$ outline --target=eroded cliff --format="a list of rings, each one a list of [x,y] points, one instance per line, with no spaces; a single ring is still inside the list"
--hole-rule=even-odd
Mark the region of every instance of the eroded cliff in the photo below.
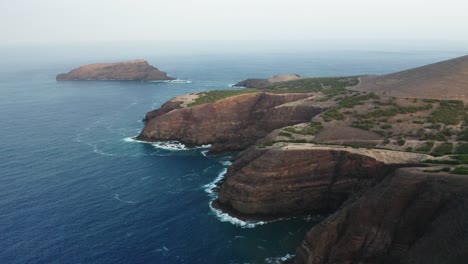
[[[219,190],[219,198],[214,202],[214,206],[222,209],[242,218],[258,218],[288,216],[316,212],[334,212],[351,194],[355,194],[379,181],[398,167],[419,162],[425,155],[384,150],[373,150],[323,146],[311,144],[283,143],[278,143],[271,147],[265,148],[253,147],[243,152],[235,161],[229,169],[224,181]]]
[[[211,144],[212,153],[245,149],[270,132],[277,128],[309,121],[312,117],[325,110],[310,104],[287,104],[295,101],[312,97],[312,94],[275,94],[260,92],[240,95],[210,103],[203,104],[191,107],[183,107],[182,102],[176,99],[166,104],[160,109],[147,114],[147,123],[138,137],[139,140],[154,141],[176,140],[189,145],[202,145]]]
[[[447,173],[428,173],[415,168],[404,168],[397,171],[359,197],[348,201],[344,207],[309,231],[296,253],[295,263],[321,264],[330,263],[409,263],[416,264],[465,263],[468,257],[468,180],[466,176],[451,175]]]

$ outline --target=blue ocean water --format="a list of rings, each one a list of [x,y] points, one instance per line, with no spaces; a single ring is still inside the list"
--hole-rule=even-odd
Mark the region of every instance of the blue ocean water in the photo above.
[[[229,89],[230,84],[249,77],[265,77],[281,73],[297,73],[303,76],[325,76],[387,73],[461,55],[455,52],[354,52],[348,51],[299,54],[172,56],[147,57],[150,63],[189,83],[99,82],[55,82],[55,75],[85,63],[94,62],[92,57],[70,60],[63,58],[29,64],[24,62],[0,64],[0,235],[0,263],[264,263],[267,258],[279,257],[293,252],[305,234],[317,221],[311,219],[291,219],[245,228],[221,220],[209,208],[210,195],[206,191],[206,185],[215,180],[226,167],[230,156],[205,157],[201,149],[178,151],[162,149],[150,144],[131,142],[128,138],[137,135],[143,126],[141,120],[146,112],[159,106],[173,96],[193,92],[216,89]],[[123,59],[116,55],[112,62]]]

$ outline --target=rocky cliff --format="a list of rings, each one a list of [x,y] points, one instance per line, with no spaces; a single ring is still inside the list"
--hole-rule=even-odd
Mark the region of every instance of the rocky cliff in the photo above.
[[[324,109],[305,104],[296,105],[289,103],[310,97],[310,94],[273,94],[260,92],[262,93],[250,93],[232,97],[214,102],[190,107],[182,107],[183,102],[175,99],[166,104],[161,108],[146,115],[146,125],[138,137],[139,140],[152,141],[177,140],[188,145],[201,145],[212,144],[211,152],[216,153],[227,151],[241,150],[251,145],[274,129],[298,123],[308,122],[314,116]]]
[[[167,74],[150,65],[147,61],[140,59],[126,62],[110,63],[102,63],[85,65],[78,68],[74,69],[67,73],[63,73],[56,76],[56,80],[136,80],[147,81],[170,80],[174,80],[174,78],[167,76]]]
[[[233,86],[237,86],[249,88],[261,88],[277,82],[282,82],[301,79],[300,78],[300,76],[296,74],[286,74],[282,75],[277,75],[270,78],[264,79],[247,79],[237,83]]]
[[[398,167],[417,162],[426,155],[383,150],[371,150],[340,147],[328,147],[311,144],[277,143],[273,147],[265,148],[253,147],[243,152],[236,160],[229,169],[219,192],[219,199],[214,202],[214,206],[229,212],[241,218],[263,218],[295,215],[316,212],[334,212],[352,193],[355,194],[379,181]]]
[[[296,253],[295,263],[321,264],[332,263],[386,263],[437,264],[441,263],[450,264],[466,263],[468,256],[468,182],[467,176],[460,176],[441,173],[427,173],[415,168],[400,169],[394,174],[388,176],[380,183],[367,191],[363,195],[348,202],[344,207],[309,231]]]

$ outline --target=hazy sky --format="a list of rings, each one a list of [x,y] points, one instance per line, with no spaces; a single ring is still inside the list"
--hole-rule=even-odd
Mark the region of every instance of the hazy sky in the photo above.
[[[187,43],[194,41],[285,41],[300,41],[309,42],[334,39],[354,41],[365,39],[380,41],[393,40],[423,41],[431,40],[468,44],[468,14],[468,1],[462,0],[292,0],[285,1],[267,0],[82,0],[0,0],[0,40],[2,44],[71,43],[84,43],[126,41],[141,41]]]

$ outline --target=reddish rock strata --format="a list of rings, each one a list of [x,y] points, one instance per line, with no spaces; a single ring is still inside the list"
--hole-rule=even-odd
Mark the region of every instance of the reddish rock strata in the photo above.
[[[147,123],[138,137],[139,140],[152,141],[176,140],[189,145],[199,145],[212,144],[212,153],[245,149],[275,129],[291,125],[310,121],[312,117],[324,110],[310,105],[286,104],[311,96],[307,94],[285,94],[249,93],[217,101],[213,103],[208,103],[191,107],[180,108],[180,102],[173,102],[164,106],[160,109],[147,114]]]
[[[394,169],[395,165],[387,165],[370,157],[349,152],[345,150],[325,149],[318,150],[314,149],[291,149],[287,150],[275,147],[263,149],[253,147],[243,153],[233,164],[229,169],[219,192],[219,198],[214,205],[236,215],[246,218],[252,218],[278,216],[288,216],[302,214],[309,212],[331,212],[335,210],[348,198],[350,194],[370,185]]]
[[[310,230],[297,251],[295,263],[321,264],[332,263],[386,263],[390,264],[401,263],[421,264],[440,263],[466,263],[468,256],[468,177],[445,174],[424,173],[414,169],[404,168],[385,178],[381,183],[370,189],[358,198],[348,201],[344,207]]]

